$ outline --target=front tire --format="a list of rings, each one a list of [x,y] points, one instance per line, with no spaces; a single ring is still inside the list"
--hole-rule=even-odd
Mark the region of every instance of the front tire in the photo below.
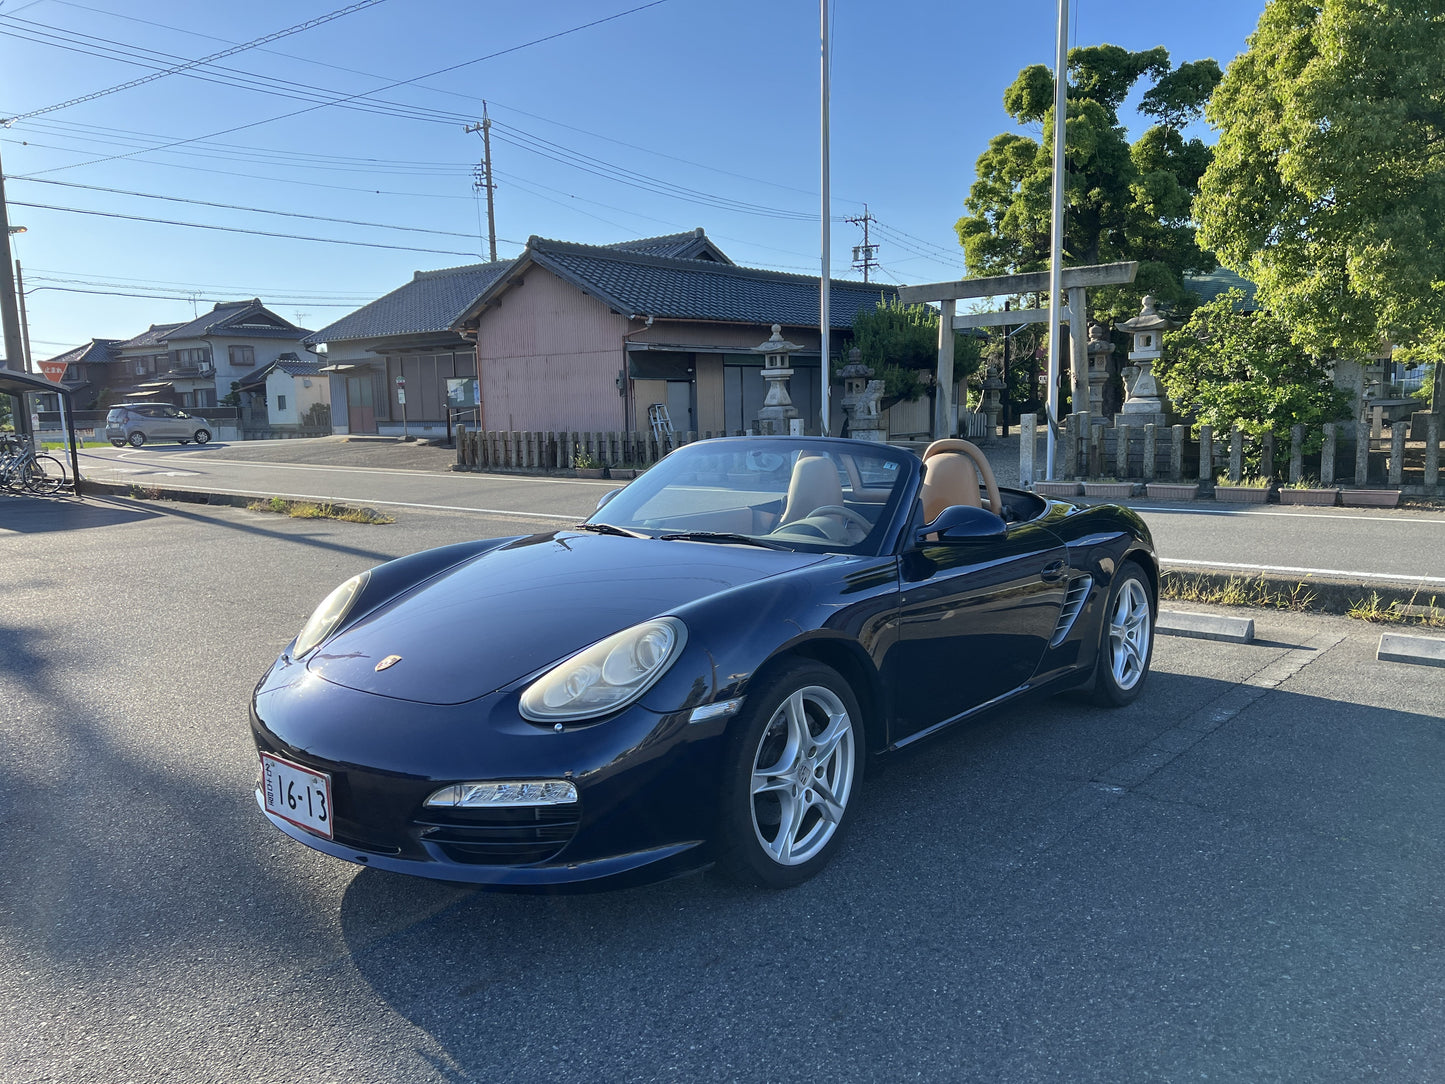
[[[1100,706],[1119,707],[1132,702],[1141,692],[1150,667],[1154,634],[1154,599],[1149,581],[1141,568],[1133,562],[1123,565],[1110,590],[1105,617],[1106,624],[1101,641],[1096,666],[1093,699]]]
[[[207,443],[211,440],[211,433],[205,429],[198,429],[194,434],[194,440],[199,445],[203,445]]]
[[[729,743],[721,796],[719,870],[737,882],[779,889],[800,884],[820,871],[833,854],[847,820],[848,804],[863,775],[864,745],[861,712],[851,688],[836,671],[819,663],[799,660],[751,692]]]

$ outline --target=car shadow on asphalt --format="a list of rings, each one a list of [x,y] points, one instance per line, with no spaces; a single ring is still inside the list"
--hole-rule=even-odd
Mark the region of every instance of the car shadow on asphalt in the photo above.
[[[813,1078],[849,1079],[939,1077],[938,1064],[955,1064],[963,1078],[1007,1079],[1025,1052],[1060,1035],[1052,1064],[1132,1064],[1140,1076],[1166,1078],[1200,1072],[1200,1034],[1229,1033],[1269,1072],[1305,1079],[1333,1065],[1361,1067],[1383,1031],[1436,1048],[1426,1025],[1405,1030],[1360,1006],[1392,1004],[1422,981],[1433,990],[1438,953],[1381,952],[1380,946],[1417,941],[1445,879],[1445,865],[1401,860],[1400,851],[1439,853],[1445,783],[1433,767],[1441,739],[1439,717],[1274,690],[1222,723],[1213,722],[1242,686],[1232,681],[1156,672],[1151,697],[1116,712],[1059,701],[1003,713],[929,743],[929,755],[901,758],[863,787],[850,834],[830,868],[797,889],[773,893],[736,888],[708,875],[595,895],[507,896],[364,869],[346,889],[339,918],[350,962],[383,1003],[431,1036],[460,1080],[514,1076],[517,1055],[585,1057],[588,1079],[795,1079],[759,1068],[803,1057]],[[1179,730],[1180,714],[1159,709],[1183,700],[1199,737],[1134,784],[1108,784],[1112,768]],[[1288,1008],[1294,1034],[1313,1036],[1305,1062],[1272,1022]],[[1291,1000],[1295,988],[1348,990],[1349,996]]]

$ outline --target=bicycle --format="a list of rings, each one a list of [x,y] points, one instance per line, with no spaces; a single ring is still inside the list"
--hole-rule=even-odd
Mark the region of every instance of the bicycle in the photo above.
[[[0,437],[0,487],[15,492],[27,491],[43,495],[53,495],[69,484],[63,464],[52,456],[36,454],[33,448],[13,437]]]

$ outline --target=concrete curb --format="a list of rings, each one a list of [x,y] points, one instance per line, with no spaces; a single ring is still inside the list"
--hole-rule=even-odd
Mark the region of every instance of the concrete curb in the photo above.
[[[116,496],[139,500],[160,500],[216,506],[245,508],[254,503],[266,501],[270,498],[190,490],[176,487],[131,483],[115,483],[83,480],[80,494],[85,497],[102,496]],[[310,504],[325,505],[340,513],[375,514],[377,510],[369,506],[331,500],[300,501],[283,497],[290,504]]]
[[[1160,610],[1156,624],[1156,631],[1161,634],[1238,643],[1251,643],[1254,638],[1254,619],[1201,613]]]
[[[1396,633],[1382,633],[1377,651],[1376,660],[1445,667],[1445,639],[1408,635]]]
[[[1445,599],[1445,590],[1402,581],[1397,582],[1383,581],[1367,583],[1324,579],[1319,577],[1270,573],[1223,572],[1212,569],[1195,569],[1182,564],[1170,564],[1161,569],[1161,588],[1166,588],[1171,581],[1182,581],[1201,588],[1223,588],[1231,583],[1257,585],[1276,595],[1289,598],[1297,593],[1309,601],[1302,609],[1311,612],[1346,616],[1354,609],[1363,605],[1368,608],[1420,614],[1435,600],[1437,610]]]

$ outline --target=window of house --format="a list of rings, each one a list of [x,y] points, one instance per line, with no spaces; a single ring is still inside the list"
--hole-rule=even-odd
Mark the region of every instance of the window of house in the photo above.
[[[247,345],[232,345],[228,347],[230,364],[234,367],[249,367],[255,365],[254,347]]]
[[[277,394],[277,411],[286,411],[286,396],[283,394]]]
[[[177,350],[176,355],[176,362],[179,367],[189,367],[200,368],[205,367],[207,360],[207,353],[205,348],[189,348]]]

